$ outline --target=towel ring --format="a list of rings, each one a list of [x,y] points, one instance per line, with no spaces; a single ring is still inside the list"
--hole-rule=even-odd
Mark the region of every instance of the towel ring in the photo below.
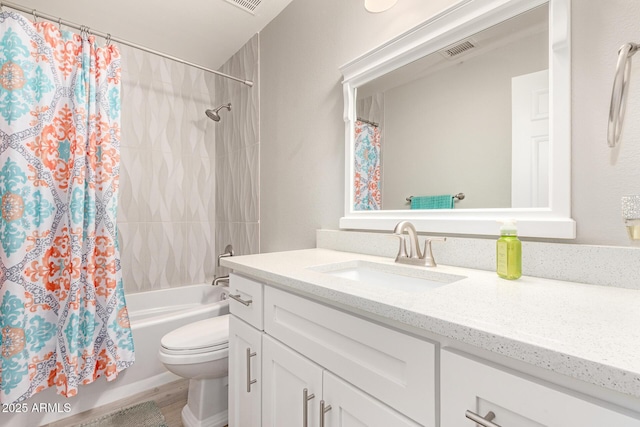
[[[627,90],[628,86],[631,69],[631,57],[637,52],[640,47],[638,44],[630,42],[620,46],[612,92],[608,123],[608,127],[607,138],[609,147],[614,148],[618,143],[620,138],[626,105]]]

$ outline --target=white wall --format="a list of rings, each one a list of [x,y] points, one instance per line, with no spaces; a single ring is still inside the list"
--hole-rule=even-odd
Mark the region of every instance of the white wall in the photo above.
[[[403,0],[388,12],[376,15],[365,12],[360,1],[329,0],[321,2],[310,0],[295,0],[261,32],[261,136],[262,146],[261,251],[269,251],[314,247],[316,228],[338,228],[338,219],[343,213],[344,130],[340,66],[421,22],[454,2],[450,0],[430,2]],[[640,194],[640,61],[637,57],[633,69],[629,104],[621,149],[614,153],[606,145],[606,130],[609,101],[617,50],[623,42],[640,40],[640,2],[632,0],[574,0],[572,13],[573,63],[572,211],[577,223],[577,239],[570,242],[630,246],[621,218],[620,197],[625,194]]]

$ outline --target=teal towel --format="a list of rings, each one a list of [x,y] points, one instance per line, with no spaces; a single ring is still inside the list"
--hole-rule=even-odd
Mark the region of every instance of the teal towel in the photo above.
[[[426,196],[412,197],[411,202],[411,209],[454,209],[454,200],[452,195],[437,195],[435,196]]]

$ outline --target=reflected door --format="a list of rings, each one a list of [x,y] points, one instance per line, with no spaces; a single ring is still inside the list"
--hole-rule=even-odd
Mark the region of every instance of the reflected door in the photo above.
[[[519,76],[512,78],[512,208],[545,207],[549,206],[549,86],[548,69],[538,72]]]

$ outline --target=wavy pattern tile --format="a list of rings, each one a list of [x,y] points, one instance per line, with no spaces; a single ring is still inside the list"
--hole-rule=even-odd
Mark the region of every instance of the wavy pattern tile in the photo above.
[[[215,91],[215,79],[203,71],[133,49],[122,46],[122,124],[120,193],[118,215],[119,236],[125,292],[132,293],[205,282],[213,277],[215,265],[215,125],[203,112],[212,105],[212,95]]]
[[[231,243],[233,244],[235,255],[241,255],[254,254],[259,252],[259,239],[260,227],[259,223],[243,222],[217,222],[215,232],[216,246],[222,250],[226,244]],[[216,275],[220,276],[229,274],[229,269],[222,267],[216,267]]]
[[[259,114],[258,36],[256,35],[221,68],[221,72],[251,78],[255,83],[253,88],[168,60],[133,49],[122,46],[122,126],[120,196],[118,214],[119,235],[125,291],[131,293],[208,282],[214,277],[218,249],[232,242],[237,254],[250,254],[259,252]],[[206,117],[203,111],[229,102],[233,103],[232,112],[222,111],[223,119],[217,124]]]
[[[249,79],[255,83],[252,88],[242,84],[219,77],[215,77],[215,107],[231,102],[232,108],[231,112],[221,111],[222,118],[215,128],[216,178],[215,207],[215,246],[221,251],[229,242],[233,245],[236,255],[259,253],[260,218],[259,211],[260,176],[259,103],[260,84],[259,79],[259,35],[255,36],[219,69],[224,73]],[[229,274],[225,268],[218,268],[216,272],[219,275]]]
[[[254,86],[250,87],[221,77],[215,76],[215,101],[216,106],[232,102],[232,110],[228,115],[226,111],[221,112],[224,116],[216,130],[216,155],[221,158],[230,152],[259,143],[259,94],[260,90],[259,73],[259,35],[257,34],[221,67],[220,71],[227,74],[248,79],[254,81]]]

